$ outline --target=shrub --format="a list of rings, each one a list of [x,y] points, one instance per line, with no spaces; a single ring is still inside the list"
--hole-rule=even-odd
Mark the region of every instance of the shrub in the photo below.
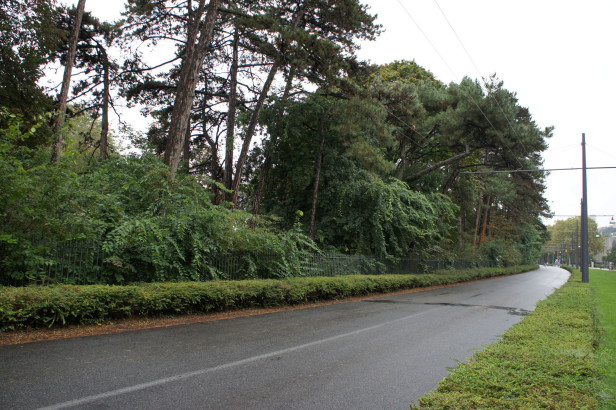
[[[435,285],[442,285],[528,271],[536,267],[531,265],[505,268],[485,268],[456,271],[444,271],[436,274],[420,275],[387,275],[371,276],[367,275],[297,278],[277,280],[272,279],[260,280],[161,283],[120,286],[96,285],[79,286],[67,285],[15,287],[3,287],[0,296],[0,331],[26,326],[35,327],[93,323],[135,316],[153,316],[212,312],[233,309],[290,305],[323,300],[329,300]]]

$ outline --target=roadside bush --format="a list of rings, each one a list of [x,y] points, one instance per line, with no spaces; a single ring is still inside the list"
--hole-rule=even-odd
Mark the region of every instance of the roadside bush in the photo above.
[[[0,294],[0,331],[23,327],[62,326],[72,324],[84,324],[137,316],[155,316],[213,312],[234,309],[288,305],[366,295],[391,291],[437,285],[444,285],[502,275],[519,273],[535,269],[534,265],[503,268],[486,268],[451,271],[422,275],[400,275],[312,277],[277,280],[218,281],[202,282],[157,283],[123,286],[91,285],[86,286],[64,285],[16,287],[2,287]]]

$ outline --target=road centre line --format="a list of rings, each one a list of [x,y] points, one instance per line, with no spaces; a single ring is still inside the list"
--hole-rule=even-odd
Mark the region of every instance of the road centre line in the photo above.
[[[347,337],[378,329],[386,326],[404,321],[427,313],[446,308],[446,306],[440,306],[435,308],[405,316],[401,318],[396,319],[353,331],[322,339],[276,351],[243,359],[213,367],[198,370],[155,380],[101,393],[80,398],[44,407],[39,408],[39,410],[53,410],[69,408],[95,402],[99,400],[135,392],[149,388],[174,382],[189,378],[203,375],[221,370],[243,365],[277,356],[322,344],[334,341]]]

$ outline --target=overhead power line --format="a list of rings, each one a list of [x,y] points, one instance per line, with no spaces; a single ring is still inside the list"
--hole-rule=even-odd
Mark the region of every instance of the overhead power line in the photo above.
[[[459,172],[462,174],[481,174],[502,173],[511,173],[534,172],[543,172],[562,171],[566,171],[581,170],[584,168],[554,168],[552,169],[527,169],[505,170],[467,171]],[[586,167],[587,170],[600,169],[616,169],[616,167]]]
[[[401,0],[397,0],[400,5],[407,15],[419,30],[430,45],[440,58],[445,65],[456,79],[458,78],[457,74],[453,70],[427,35],[405,6]]]
[[[454,77],[459,81],[459,77],[453,70],[428,36],[405,6],[401,0],[397,0],[404,11],[421,33]],[[503,144],[511,153],[522,169],[524,166],[519,159],[513,152],[505,140],[499,135],[498,131],[474,98],[469,94],[465,92],[465,90],[461,89],[462,94],[473,104],[486,120],[492,129],[494,130],[501,140]]]
[[[512,174],[518,172],[541,172],[564,171],[578,171],[584,168],[551,168],[549,169],[516,169],[502,170],[480,171],[465,171],[459,172],[462,174]],[[616,167],[586,167],[586,169],[616,169]]]
[[[444,11],[439,4],[437,0],[433,0],[440,12],[454,34],[459,43],[469,59],[483,83],[487,90],[488,87],[487,84],[480,70],[456,31]],[[526,151],[528,151],[526,147],[522,142],[519,135],[513,126],[510,120],[501,105],[492,93],[488,91],[488,96],[492,98],[495,103],[496,103],[513,133],[516,140],[524,149]]]

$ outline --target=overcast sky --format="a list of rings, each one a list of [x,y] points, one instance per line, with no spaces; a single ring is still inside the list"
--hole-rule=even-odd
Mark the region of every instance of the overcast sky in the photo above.
[[[587,151],[587,167],[616,166],[616,138],[613,123],[616,112],[616,0],[587,0],[583,2],[568,0],[363,0],[378,17],[377,22],[383,25],[385,31],[376,41],[363,44],[359,54],[360,58],[381,64],[397,60],[414,60],[444,82],[459,82],[465,75],[475,79],[496,73],[506,88],[517,93],[521,105],[528,107],[539,127],[555,126],[554,137],[549,141],[549,149],[543,153],[545,169],[582,167],[581,134],[586,133]],[[546,196],[557,219],[579,214],[582,191],[582,171],[552,172],[548,179]],[[600,226],[607,226],[612,216],[616,214],[616,169],[588,171],[588,211],[590,215],[610,215],[596,218]],[[87,0],[86,8],[103,20],[116,20],[123,9],[124,0]],[[67,4],[76,4],[78,0],[69,0]]]

